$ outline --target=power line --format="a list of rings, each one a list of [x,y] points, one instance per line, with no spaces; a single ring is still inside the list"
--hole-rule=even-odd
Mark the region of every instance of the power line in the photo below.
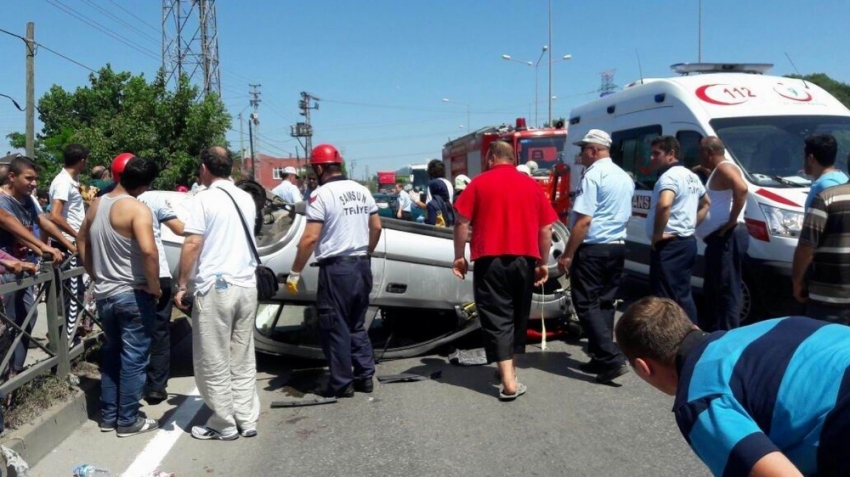
[[[108,0],[113,4],[119,8],[127,13],[135,19],[152,29],[155,33],[160,33],[160,30],[131,12],[121,5],[114,0]]]
[[[152,37],[147,33],[142,31],[137,28],[132,24],[120,18],[114,14],[96,4],[91,0],[83,0],[88,4],[102,13],[107,16],[115,20],[136,32],[140,35],[154,42],[155,43],[159,43],[160,40]]]
[[[124,39],[117,33],[104,26],[96,21],[85,18],[69,7],[61,4],[59,0],[44,0],[49,4],[71,16],[85,23],[99,31],[132,48],[141,53],[153,59],[160,60],[159,56],[154,52],[142,46]]]
[[[48,47],[38,42],[34,42],[37,49],[43,49],[56,55],[66,60],[90,71],[94,73],[97,71],[71,58]],[[26,41],[25,37],[15,34],[3,29],[0,29],[0,33],[1,32],[20,39]]]

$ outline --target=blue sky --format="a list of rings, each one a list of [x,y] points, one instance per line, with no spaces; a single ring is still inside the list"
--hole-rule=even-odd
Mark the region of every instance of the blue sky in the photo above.
[[[467,132],[467,103],[470,111],[470,129],[513,122],[520,115],[534,122],[535,69],[500,57],[505,53],[521,61],[536,61],[543,46],[548,44],[548,0],[337,0],[218,0],[217,9],[223,98],[235,121],[227,137],[233,150],[241,145],[235,116],[249,104],[248,83],[262,83],[258,151],[275,157],[295,153],[297,144],[289,135],[289,126],[300,120],[297,108],[300,91],[307,91],[321,98],[319,111],[313,111],[314,143],[331,142],[342,150],[347,161],[356,161],[354,176],[392,169],[440,156],[443,143]],[[620,87],[639,78],[638,53],[645,77],[670,76],[670,64],[698,60],[698,0],[552,0],[552,59],[572,55],[572,60],[553,63],[553,117],[567,117],[571,108],[596,97],[602,71],[615,69],[614,83]],[[850,83],[850,54],[847,49],[850,2],[842,0],[791,1],[785,0],[702,0],[702,59],[708,62],[774,62],[774,74],[793,73],[786,51],[803,74],[821,72]],[[160,65],[161,0],[3,0],[2,29],[24,34],[28,20],[35,22],[37,41],[93,69],[111,63],[113,68],[153,76]],[[88,70],[42,50],[36,56],[36,98],[55,83],[72,90],[88,83]],[[23,104],[25,96],[24,43],[0,33],[0,54],[4,67],[0,89]],[[24,114],[0,97],[0,154],[9,149],[5,134],[24,130]],[[548,116],[546,55],[539,68],[539,114],[541,126]],[[59,8],[57,4],[137,45],[140,51],[117,41]],[[459,103],[444,103],[442,97]]]

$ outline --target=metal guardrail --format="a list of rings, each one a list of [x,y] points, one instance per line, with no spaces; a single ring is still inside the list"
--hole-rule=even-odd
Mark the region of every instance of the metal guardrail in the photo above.
[[[15,331],[15,336],[0,363],[0,372],[5,372],[13,356],[16,347],[24,336],[29,337],[31,342],[48,354],[48,358],[31,365],[0,385],[0,391],[9,393],[23,386],[43,374],[51,372],[63,380],[69,373],[72,361],[83,353],[90,344],[98,339],[101,333],[96,333],[72,347],[69,345],[64,306],[65,293],[78,304],[81,311],[78,320],[78,326],[84,317],[90,318],[102,329],[101,325],[97,318],[85,308],[85,304],[65,286],[65,280],[77,276],[82,276],[85,272],[83,267],[68,268],[70,256],[57,268],[52,261],[43,261],[37,274],[19,277],[16,281],[0,285],[0,296],[32,287],[36,288],[34,304],[20,326],[4,313],[0,313],[0,322]],[[46,297],[46,316],[48,332],[48,345],[44,346],[33,338],[26,330],[34,318],[38,305],[43,297]]]

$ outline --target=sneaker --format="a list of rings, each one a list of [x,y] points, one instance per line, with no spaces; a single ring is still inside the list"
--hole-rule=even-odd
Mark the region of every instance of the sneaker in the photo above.
[[[201,440],[213,440],[232,441],[238,439],[240,435],[235,429],[232,433],[224,434],[212,428],[203,426],[193,426],[191,432],[192,437]]]
[[[100,431],[103,432],[112,432],[116,430],[116,422],[111,422],[101,421],[99,425]]]
[[[596,378],[596,382],[602,384],[607,384],[611,382],[615,379],[619,377],[628,373],[629,369],[628,365],[624,364],[608,370],[598,374]]]
[[[151,391],[146,394],[145,401],[149,404],[156,405],[168,399],[168,395],[166,391]]]
[[[579,370],[585,373],[592,374],[599,374],[608,371],[605,365],[598,361],[592,359],[590,362],[579,364]]]
[[[117,426],[117,437],[127,437],[151,431],[158,429],[158,422],[153,419],[148,419],[140,416],[137,419],[136,423],[130,426]]]
[[[366,393],[372,393],[374,389],[373,379],[371,377],[366,379],[360,380],[355,380],[353,385],[355,392]]]
[[[256,429],[251,428],[249,429],[241,429],[239,433],[242,437],[249,438],[255,437],[259,434],[258,433]]]

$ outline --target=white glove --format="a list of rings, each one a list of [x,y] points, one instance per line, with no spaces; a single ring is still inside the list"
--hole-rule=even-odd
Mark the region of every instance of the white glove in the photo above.
[[[287,292],[291,294],[298,294],[298,286],[300,279],[300,274],[291,270],[285,284]]]

